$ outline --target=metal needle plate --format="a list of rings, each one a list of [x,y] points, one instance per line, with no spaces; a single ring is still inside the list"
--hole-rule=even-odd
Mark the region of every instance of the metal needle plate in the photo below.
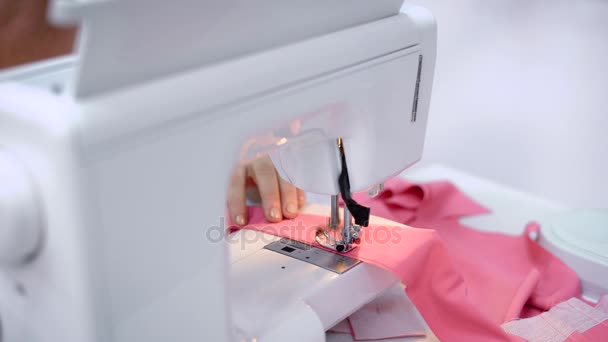
[[[338,274],[343,274],[360,263],[360,261],[352,258],[327,251],[317,247],[313,246],[289,239],[285,238],[271,243],[265,246],[264,248],[320,267]]]

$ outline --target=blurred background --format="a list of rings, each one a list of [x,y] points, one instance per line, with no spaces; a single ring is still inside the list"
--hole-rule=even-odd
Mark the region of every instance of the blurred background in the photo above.
[[[573,207],[595,207],[608,208],[608,0],[408,0],[408,2],[425,6],[433,12],[438,22],[438,57],[425,154],[422,164],[439,162],[525,191]]]

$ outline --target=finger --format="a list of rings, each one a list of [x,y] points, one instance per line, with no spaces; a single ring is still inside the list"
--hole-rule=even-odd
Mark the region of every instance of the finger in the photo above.
[[[279,183],[283,216],[287,218],[294,218],[298,215],[299,211],[298,202],[298,190],[295,186],[279,177]]]
[[[252,162],[250,166],[252,171],[253,176],[258,188],[264,209],[265,215],[268,221],[273,222],[278,222],[282,220],[282,215],[280,195],[278,176],[270,158],[268,157],[263,157]]]
[[[233,171],[228,188],[227,199],[227,204],[229,213],[232,220],[236,225],[242,226],[247,223],[246,193],[245,183],[246,179],[245,166],[237,166]]]
[[[304,190],[298,188],[297,190],[298,200],[298,206],[300,209],[304,207],[306,203],[306,194]]]

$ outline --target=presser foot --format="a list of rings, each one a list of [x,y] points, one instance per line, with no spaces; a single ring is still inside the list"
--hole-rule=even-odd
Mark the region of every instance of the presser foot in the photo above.
[[[353,225],[350,228],[350,234],[344,233],[344,227],[338,236],[337,232],[339,227],[328,225],[325,229],[321,228],[317,230],[315,239],[318,244],[328,249],[334,250],[339,253],[346,253],[357,247],[360,241],[359,235],[361,230],[361,226]]]
[[[318,244],[326,248],[334,250],[339,253],[345,253],[356,247],[360,242],[359,236],[362,226],[367,226],[369,221],[370,209],[360,205],[352,198],[344,148],[342,138],[337,138],[337,145],[340,157],[341,171],[338,180],[341,195],[344,202],[343,219],[340,221],[339,210],[339,199],[338,194],[331,195],[331,210],[329,219],[326,228],[317,230],[315,239]],[[380,185],[374,192],[377,194],[381,189]],[[338,230],[341,225],[341,230],[338,235]]]

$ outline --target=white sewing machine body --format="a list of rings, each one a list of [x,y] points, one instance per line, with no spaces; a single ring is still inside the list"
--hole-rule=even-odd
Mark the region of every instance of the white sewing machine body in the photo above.
[[[324,331],[395,283],[394,276],[363,263],[341,275],[264,248],[237,250],[229,259],[226,241],[209,235],[225,227],[225,190],[233,165],[270,152],[282,177],[311,192],[338,194],[337,176],[340,171],[335,141],[340,136],[344,141],[353,191],[364,190],[397,174],[420,159],[424,142],[435,57],[435,24],[427,10],[406,6],[399,15],[400,1],[384,1],[381,6],[360,1],[362,11],[377,6],[385,10],[346,23],[346,27],[328,27],[326,32],[313,32],[292,43],[277,41],[263,50],[225,56],[226,62],[204,61],[197,67],[182,59],[183,70],[170,65],[160,67],[163,57],[133,63],[137,54],[151,51],[134,48],[126,67],[113,59],[116,47],[135,42],[137,32],[151,37],[163,30],[147,33],[151,26],[134,27],[121,41],[117,35],[123,15],[109,25],[107,19],[119,9],[101,2],[82,5],[59,2],[57,15],[81,17],[85,25],[81,59],[75,62],[77,81],[61,92],[24,84],[0,83],[0,149],[29,174],[19,191],[33,192],[11,208],[16,215],[40,216],[41,227],[31,220],[4,235],[37,251],[7,248],[1,267],[9,270],[8,284],[18,284],[22,291],[2,300],[5,341],[213,341],[240,340],[245,341],[324,340]],[[167,5],[152,1],[147,9],[159,15]],[[130,11],[142,2],[124,1]],[[121,72],[107,76],[113,63]],[[177,29],[191,30],[192,20]],[[37,78],[25,72],[22,80]],[[121,44],[108,46],[111,37]],[[180,9],[184,16],[195,9]],[[309,2],[314,8],[323,2]],[[205,4],[186,2],[202,8]],[[152,25],[157,17],[147,17]]]

